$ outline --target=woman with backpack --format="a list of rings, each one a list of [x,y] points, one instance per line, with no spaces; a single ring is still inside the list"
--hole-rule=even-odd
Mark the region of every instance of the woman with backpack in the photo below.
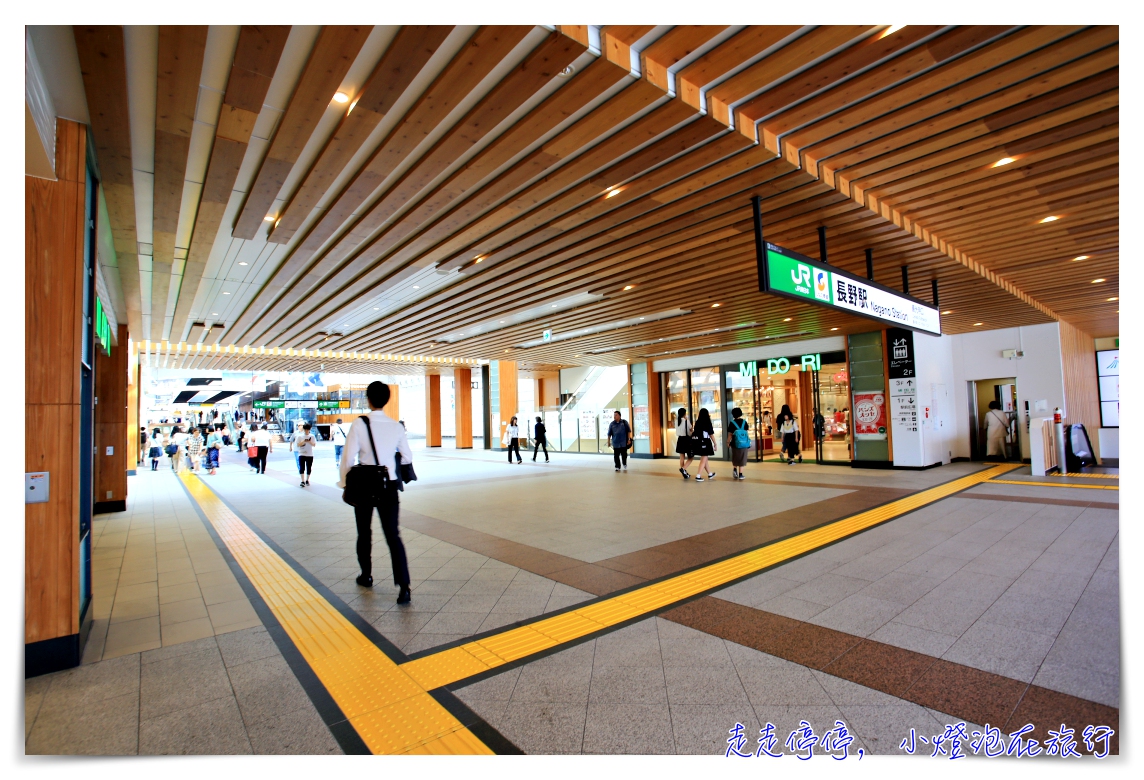
[[[677,412],[676,439],[676,451],[679,456],[680,472],[685,480],[691,479],[688,469],[694,459],[691,443],[691,438],[693,430],[691,425],[687,418],[687,409],[680,407]]]
[[[704,482],[703,473],[706,473],[709,480],[713,480],[716,475],[709,468],[709,457],[714,455],[714,428],[708,411],[705,407],[700,409],[693,429],[692,442],[693,451],[700,455],[700,463],[697,471],[696,482]]]
[[[751,444],[748,422],[743,419],[743,411],[736,406],[731,412],[733,418],[729,426],[728,446],[731,448],[733,468],[733,479],[744,480],[745,476],[743,470],[747,462]]]

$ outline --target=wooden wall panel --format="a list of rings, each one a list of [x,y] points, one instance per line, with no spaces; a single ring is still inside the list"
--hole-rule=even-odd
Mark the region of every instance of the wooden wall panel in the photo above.
[[[57,120],[57,181],[25,177],[25,470],[50,472],[50,501],[25,506],[25,642],[34,642],[79,633],[79,542],[78,538],[80,390],[79,369],[82,330],[83,246],[86,128],[76,122]]]
[[[139,392],[140,372],[139,362],[135,361],[129,368],[130,382],[127,389],[127,426],[126,437],[128,470],[134,470],[140,461],[146,454],[142,449],[139,439],[140,421],[140,396]],[[121,338],[120,343],[126,351],[126,342]]]
[[[1066,413],[1065,422],[1071,424],[1084,423],[1098,460],[1100,456],[1099,445],[1100,411],[1094,337],[1064,321],[1059,321]]]
[[[462,369],[454,369],[454,396],[456,449],[471,449],[473,445],[472,440],[472,392],[471,388],[472,376],[471,369],[466,368]]]
[[[93,495],[97,511],[124,511],[127,491],[128,448],[124,445],[125,439],[132,438],[137,442],[137,427],[133,432],[128,430],[127,341],[127,326],[119,325],[119,346],[113,347],[110,356],[97,349],[96,359],[95,392],[97,400],[94,417],[95,461]],[[107,447],[112,447],[111,454],[107,454]]]
[[[442,420],[441,401],[441,377],[438,373],[425,376],[426,442],[426,447],[441,447],[441,424]]]
[[[388,385],[391,394],[389,402],[382,409],[391,419],[401,421],[400,412],[400,386],[395,383]]]

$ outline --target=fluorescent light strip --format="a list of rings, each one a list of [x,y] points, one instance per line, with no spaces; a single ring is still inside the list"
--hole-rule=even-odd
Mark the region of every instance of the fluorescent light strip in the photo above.
[[[547,343],[542,339],[531,340],[513,346],[517,348],[526,349],[546,344],[565,341],[628,327],[632,327],[640,325],[686,315],[692,313],[691,310],[676,309],[600,324],[565,332],[552,334],[551,338]]]
[[[602,354],[656,344],[706,336],[719,332],[727,332],[760,326],[764,323],[752,322],[723,328],[715,328],[704,331],[636,342],[618,346],[603,348],[586,352],[586,354]]]
[[[576,307],[602,300],[604,296],[599,294],[581,293],[510,314],[501,315],[497,317],[453,332],[433,340],[436,343],[446,343],[451,344],[465,339],[472,338],[538,319],[548,317],[565,312]]]
[[[741,347],[760,342],[786,338],[792,338],[801,336],[812,335],[812,331],[801,331],[761,337],[744,341],[728,342],[706,345],[701,345],[691,349],[683,349],[644,354],[640,357],[648,358],[679,354],[692,353],[705,349],[729,347]]]

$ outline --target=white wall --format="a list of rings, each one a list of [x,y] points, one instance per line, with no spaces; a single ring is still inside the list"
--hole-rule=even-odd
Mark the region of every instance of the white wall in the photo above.
[[[918,419],[917,431],[910,431],[891,413],[891,423],[893,438],[894,466],[921,467],[950,462],[956,432],[955,419],[951,406],[952,386],[954,379],[952,341],[950,336],[937,337],[915,332],[913,336],[916,389],[916,404]]]
[[[560,394],[569,394],[575,392],[591,370],[592,366],[579,366],[560,370],[559,374]]]
[[[955,435],[952,445],[953,457],[970,457],[970,443],[967,382],[995,378],[1016,377],[1022,457],[1028,457],[1029,447],[1024,402],[1029,400],[1031,417],[1051,416],[1053,409],[1058,406],[1067,412],[1065,404],[1059,328],[1056,322],[1038,325],[974,332],[951,336],[953,375],[953,385],[950,392],[955,418]],[[1024,350],[1024,357],[1018,361],[1002,357],[1001,352],[1007,349]],[[1045,410],[1038,411],[1037,402],[1043,402]]]

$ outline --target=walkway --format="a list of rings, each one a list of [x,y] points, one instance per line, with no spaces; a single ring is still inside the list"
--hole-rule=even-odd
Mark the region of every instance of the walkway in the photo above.
[[[505,464],[498,453],[441,450],[417,452],[418,481],[403,494],[402,524],[414,582],[411,606],[394,606],[395,589],[380,576],[372,592],[357,587],[352,512],[340,501],[331,451],[319,452],[312,488],[299,488],[291,456],[280,448],[267,475],[253,475],[232,451],[217,476],[178,478],[168,470],[132,477],[128,513],[97,518],[95,624],[82,667],[25,683],[28,753],[380,752],[725,753],[729,728],[742,723],[752,752],[760,728],[771,722],[780,745],[803,718],[821,735],[842,720],[853,737],[850,752],[896,753],[908,733],[940,734],[947,723],[990,724],[1010,732],[1031,721],[1043,742],[1050,727],[1104,725],[1119,730],[1118,491],[1015,483],[1046,481],[1017,468],[959,464],[922,472],[868,471],[806,464],[753,466],[745,482],[684,483],[671,461],[633,460],[627,473],[614,473],[610,458],[555,453],[552,464]],[[373,669],[331,677],[340,657]],[[1066,482],[1117,487],[1117,480],[1076,477]],[[387,558],[377,538],[374,561]],[[312,644],[327,635],[336,646]]]

